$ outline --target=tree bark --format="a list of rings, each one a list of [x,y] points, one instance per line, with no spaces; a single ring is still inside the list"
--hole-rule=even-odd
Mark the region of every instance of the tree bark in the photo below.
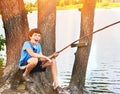
[[[1,79],[0,80],[1,84],[2,83],[0,90],[1,89],[5,87],[11,88],[15,88],[18,84],[19,83],[21,78],[20,76],[20,72],[18,72],[18,69],[17,64],[20,56],[21,48],[26,38],[27,40],[27,31],[29,30],[28,27],[27,16],[25,11],[24,4],[23,0],[0,0],[0,6],[2,17],[4,27],[5,31],[6,41],[6,52],[7,56],[6,67],[4,70],[4,73]]]
[[[21,49],[22,44],[27,37],[26,31],[27,33],[28,29],[28,25],[26,13],[24,7],[24,5],[23,0],[0,0],[0,4],[1,8],[2,18],[4,26],[6,39],[6,47],[7,51],[6,49],[7,57],[7,65],[14,63],[16,63],[18,61]],[[12,59],[11,57],[12,55]]]
[[[55,52],[55,33],[56,17],[56,0],[50,0],[52,1],[46,0],[38,0],[38,27],[40,31],[41,33],[42,31],[42,37],[41,42],[43,50],[43,54],[48,56],[49,55],[50,55]],[[51,83],[52,81],[52,77],[50,71],[50,69],[48,69],[46,76],[50,81]]]
[[[38,27],[40,31],[41,33],[42,31],[42,39],[41,41],[43,53],[44,54],[48,56],[55,52],[56,48],[55,49],[56,36],[55,38],[56,33],[55,35],[56,31],[55,33],[56,21],[56,0],[50,0],[52,1],[46,0],[38,0]],[[48,87],[44,90],[45,94],[68,94],[67,91],[66,91],[63,89],[55,91],[53,91],[53,87],[51,87],[51,85],[53,82],[51,73],[50,68],[47,68],[47,71],[43,74],[45,75],[41,75],[42,77],[40,78],[45,79],[46,79],[47,82],[49,82],[49,85],[47,85]],[[47,93],[46,91],[46,89],[48,91]]]
[[[74,89],[75,88],[79,89],[78,92],[79,90],[83,93],[84,90],[83,90],[85,86],[85,81],[86,73],[87,65],[89,57],[90,50],[92,41],[92,35],[90,36],[88,36],[81,40],[80,39],[80,43],[85,43],[89,44],[85,47],[78,47],[76,52],[75,55],[75,59],[73,69],[72,75],[70,83],[70,87]],[[94,20],[94,16],[95,2],[96,4],[95,0],[84,0],[84,5],[81,11],[81,25],[80,38],[92,32],[93,32]],[[81,93],[77,93],[75,94],[79,94]]]

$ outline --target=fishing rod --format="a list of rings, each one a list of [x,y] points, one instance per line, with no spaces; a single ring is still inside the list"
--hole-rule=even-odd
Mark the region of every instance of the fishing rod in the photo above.
[[[73,44],[76,43],[76,42],[82,40],[80,39],[84,39],[84,38],[94,34],[107,28],[116,24],[120,23],[120,21],[116,21],[118,22],[113,23],[102,28],[95,31],[84,36],[78,39],[66,46],[62,49],[56,52],[59,53],[63,51]]]

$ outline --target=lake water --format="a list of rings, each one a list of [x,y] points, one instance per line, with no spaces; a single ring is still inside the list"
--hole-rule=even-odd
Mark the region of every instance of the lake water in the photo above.
[[[117,24],[117,25],[110,27],[102,31],[97,33],[93,36],[93,40],[90,54],[87,71],[86,80],[86,89],[93,93],[94,94],[120,94],[120,36],[120,24]],[[79,38],[80,26],[80,15],[81,13],[77,10],[59,10],[57,11],[56,24],[56,50],[58,51],[65,47],[65,46]],[[65,50],[57,57],[58,72],[59,74],[59,82],[62,87],[63,87],[67,86],[70,80],[71,76],[72,69],[75,57],[74,54],[76,52],[76,48],[69,48]],[[98,9],[95,11],[94,30],[94,31],[112,23],[117,22],[115,21],[120,21],[120,8],[116,9]],[[30,28],[38,27],[37,26],[37,17],[36,12],[32,12],[34,13],[28,15],[29,24]],[[0,29],[3,33],[2,25],[0,21]]]

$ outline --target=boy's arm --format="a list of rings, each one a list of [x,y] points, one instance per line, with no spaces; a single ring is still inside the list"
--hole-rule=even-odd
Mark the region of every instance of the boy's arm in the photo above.
[[[57,57],[59,54],[58,52],[54,52],[52,55],[48,56],[50,59]]]
[[[27,48],[26,51],[33,57],[39,58],[43,59],[41,58],[48,60],[50,63],[51,61],[51,59],[49,57],[45,56],[41,53],[37,54],[39,53],[34,53],[32,49],[31,48]]]

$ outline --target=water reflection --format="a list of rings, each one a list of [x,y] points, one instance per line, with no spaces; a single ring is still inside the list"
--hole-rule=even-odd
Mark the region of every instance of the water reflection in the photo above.
[[[119,89],[120,85],[120,60],[114,61],[107,60],[106,62],[102,62],[100,61],[95,63],[100,63],[97,67],[92,69],[88,69],[87,73],[86,86],[87,89],[95,93],[100,92],[104,92],[102,93],[106,94],[106,92],[112,94],[110,93],[114,93],[113,92],[117,94],[120,93],[120,87]],[[91,64],[93,63],[91,62],[90,62]]]
[[[86,88],[90,91],[94,93],[92,94],[119,94],[120,92],[120,57],[120,42],[119,40],[120,24],[113,27],[111,27],[102,32],[99,33],[95,35],[94,36],[91,52],[89,60],[88,68],[87,72],[86,83]]]
[[[119,60],[120,54],[120,43],[119,39],[120,31],[120,24],[116,24],[118,25],[113,26],[102,31],[94,35],[93,40],[91,51],[89,59],[86,78],[86,88],[93,94],[119,94],[120,92],[120,58]],[[80,13],[78,11],[71,11],[71,13],[69,14],[69,11],[65,12],[60,12],[62,11],[58,12],[58,19],[62,19],[59,21],[58,20],[57,27],[57,49],[63,48],[65,45],[65,43],[68,44],[76,38],[78,38],[79,33],[79,29],[80,23],[79,24],[80,19],[78,20],[76,20],[77,16],[79,18]],[[63,87],[68,85],[69,83],[72,70],[72,68],[74,60],[74,54],[76,50],[77,49],[74,48],[70,49],[65,50],[67,51],[62,52],[60,56],[57,58],[59,70],[59,76],[61,84]],[[120,10],[118,9],[97,9],[95,13],[95,22],[94,31],[96,30],[112,23],[120,20]],[[71,26],[71,21],[69,20],[66,21],[66,19],[71,19],[73,23],[73,20],[78,23],[77,24],[76,28],[73,24],[73,26]],[[75,12],[77,13],[74,15],[74,19],[73,17],[70,16]],[[65,25],[62,24],[61,26],[60,22],[62,21]],[[67,30],[66,25],[69,27],[69,31]],[[75,34],[74,38],[72,38],[73,36],[73,34]],[[59,15],[63,15],[62,17]],[[65,15],[71,15],[69,16],[67,16]],[[73,30],[76,29],[76,31]]]

